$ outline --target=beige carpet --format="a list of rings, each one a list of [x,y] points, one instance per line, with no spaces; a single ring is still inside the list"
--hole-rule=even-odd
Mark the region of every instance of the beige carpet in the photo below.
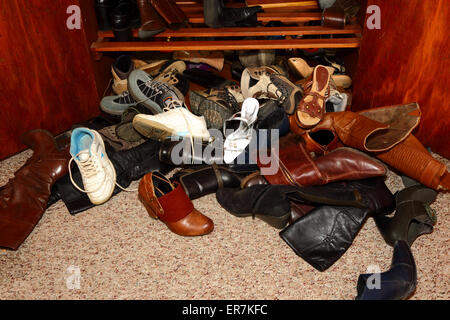
[[[392,256],[392,248],[385,244],[372,219],[367,222],[346,254],[328,270],[322,273],[317,271],[294,253],[280,238],[277,230],[259,220],[237,218],[229,214],[219,206],[213,195],[194,201],[195,206],[215,221],[215,230],[209,235],[198,238],[184,238],[171,233],[162,222],[151,219],[137,198],[137,194],[123,192],[104,204],[76,216],[71,216],[61,201],[49,208],[38,225],[17,252],[0,250],[0,299],[284,299],[355,299],[358,274],[366,272],[369,266],[377,264],[382,271],[389,268]],[[439,195],[437,200],[432,206],[438,212],[438,222],[433,233],[419,238],[412,247],[418,270],[418,283],[416,292],[412,299],[450,299],[450,218],[449,213],[450,197],[448,193]],[[4,185],[31,154],[29,150],[0,162],[0,185]],[[401,179],[390,172],[386,183],[393,192],[402,188]],[[77,267],[80,271],[79,290],[76,283]],[[137,181],[132,184],[137,189]]]

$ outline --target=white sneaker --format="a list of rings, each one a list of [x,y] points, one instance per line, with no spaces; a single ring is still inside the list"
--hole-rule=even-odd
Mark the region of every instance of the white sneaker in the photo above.
[[[210,141],[210,133],[208,132],[206,122],[203,116],[196,116],[182,106],[180,102],[174,101],[178,103],[176,107],[173,106],[168,108],[166,112],[154,115],[139,114],[134,117],[133,122],[133,127],[141,134],[151,139],[161,141],[170,137],[188,137],[192,139],[200,139],[203,141]]]
[[[116,182],[116,173],[114,167],[105,150],[103,139],[97,131],[86,128],[77,128],[72,132],[71,139],[71,143],[70,152],[72,157],[69,163],[69,171],[72,184],[79,190],[86,193],[93,204],[99,205],[110,199],[114,190]],[[85,189],[80,188],[73,180],[70,168],[72,161],[75,161],[80,171],[83,183]]]
[[[223,131],[226,132],[226,125],[228,121],[239,120],[241,122],[237,130],[232,133],[226,137],[224,144],[224,162],[228,164],[232,163],[240,154],[244,152],[246,147],[250,144],[252,137],[253,126],[256,121],[259,110],[259,104],[258,100],[251,98],[247,98],[243,103],[242,107],[241,112],[236,114],[225,122]]]

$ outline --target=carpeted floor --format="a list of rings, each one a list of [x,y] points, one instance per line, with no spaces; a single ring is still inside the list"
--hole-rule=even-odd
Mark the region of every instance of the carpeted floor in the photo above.
[[[367,222],[348,251],[335,265],[325,272],[319,272],[297,256],[279,237],[278,231],[260,220],[240,219],[229,214],[219,206],[213,195],[194,201],[195,206],[215,222],[215,230],[209,235],[197,238],[184,238],[171,233],[164,224],[149,217],[146,211],[137,198],[137,193],[123,192],[104,204],[76,216],[71,216],[61,201],[49,208],[38,225],[18,251],[0,250],[0,299],[270,299],[355,299],[358,274],[366,272],[369,266],[376,265],[383,271],[389,268],[392,256],[392,248],[385,244],[372,219]],[[417,289],[412,299],[450,299],[450,214],[450,193],[441,194],[432,207],[437,210],[438,222],[432,234],[423,236],[414,243],[412,250],[416,260],[418,275]],[[29,150],[0,162],[0,185],[4,185],[31,154]],[[400,177],[390,172],[386,183],[393,192],[403,187]],[[81,277],[78,290],[75,281],[78,269]],[[131,185],[137,189],[137,181]],[[450,161],[444,160],[449,168]]]

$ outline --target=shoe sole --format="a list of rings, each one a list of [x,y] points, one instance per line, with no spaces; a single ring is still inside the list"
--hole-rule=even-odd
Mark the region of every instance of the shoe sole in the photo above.
[[[129,107],[135,105],[133,104],[128,105],[122,110],[113,110],[111,109],[107,106],[102,103],[102,100],[100,103],[100,109],[104,112],[108,114],[119,116],[121,116],[125,110]]]
[[[263,214],[251,214],[253,213],[237,214],[230,211],[229,211],[233,216],[245,218],[243,217],[249,217],[254,215],[256,217],[265,222],[271,226],[277,229],[283,229],[288,223],[291,214],[289,212],[283,215],[278,217],[265,215]]]
[[[133,126],[139,133],[148,138],[159,141],[162,141],[171,136],[176,136],[176,131],[153,120],[135,117],[133,121]]]
[[[196,114],[204,116],[206,124],[208,128],[221,129],[223,128],[223,124],[225,120],[230,118],[233,114],[231,111],[213,101],[206,99],[202,98],[202,96],[197,94],[191,95],[191,99],[193,98],[197,106],[197,110]]]

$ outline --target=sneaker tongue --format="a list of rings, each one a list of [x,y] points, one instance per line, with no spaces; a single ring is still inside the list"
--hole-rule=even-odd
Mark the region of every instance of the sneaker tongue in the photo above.
[[[83,162],[87,161],[90,157],[89,153],[87,152],[85,153],[78,154],[80,155],[78,157],[81,162]]]

